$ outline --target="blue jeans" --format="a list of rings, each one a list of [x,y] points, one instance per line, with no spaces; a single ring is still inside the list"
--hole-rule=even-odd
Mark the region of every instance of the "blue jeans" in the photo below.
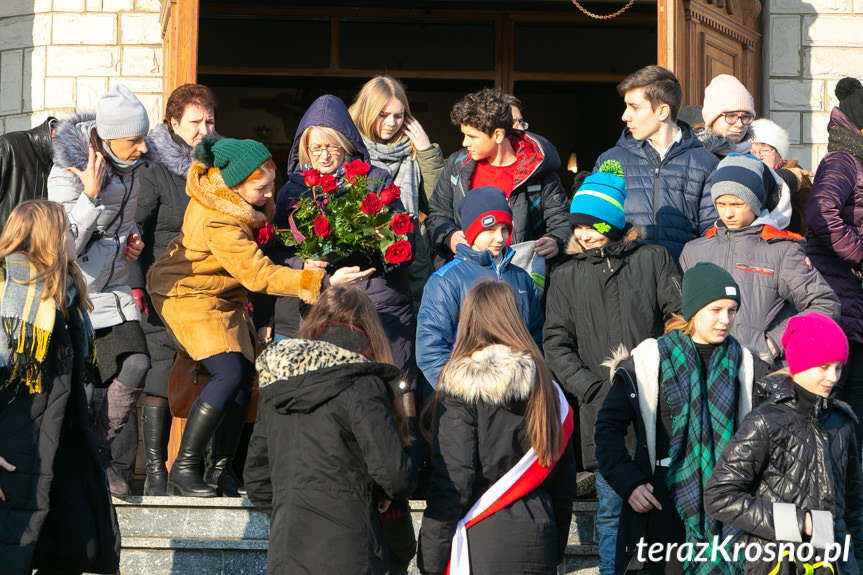
[[[600,560],[599,569],[600,575],[613,575],[616,551],[618,526],[623,500],[606,481],[599,472],[595,470],[594,474],[599,505],[596,517],[596,528],[598,536],[598,544]]]

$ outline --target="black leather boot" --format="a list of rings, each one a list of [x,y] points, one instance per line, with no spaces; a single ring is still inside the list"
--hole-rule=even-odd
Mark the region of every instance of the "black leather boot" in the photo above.
[[[167,496],[168,473],[166,467],[167,449],[172,421],[169,406],[159,407],[145,405],[142,409],[142,437],[146,462],[146,477],[144,487],[144,496]]]
[[[200,470],[204,451],[224,416],[224,412],[215,408],[198,398],[192,408],[186,423],[177,457],[172,466],[168,479],[168,488],[169,494],[191,497],[215,497],[217,492],[203,481]]]
[[[246,491],[241,480],[237,477],[233,470],[233,459],[242,436],[248,407],[232,404],[226,412],[224,418],[213,439],[211,452],[205,476],[206,483],[215,488],[220,495],[227,497],[241,497],[246,495]]]

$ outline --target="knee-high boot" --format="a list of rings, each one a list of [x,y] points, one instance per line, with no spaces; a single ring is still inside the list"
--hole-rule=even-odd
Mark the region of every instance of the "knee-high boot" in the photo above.
[[[135,408],[142,389],[129,387],[115,379],[110,385],[97,415],[94,430],[95,441],[107,475],[110,492],[115,495],[129,495],[130,491],[128,484],[122,476],[113,469],[111,454],[111,446],[114,440],[123,428]]]
[[[145,405],[142,410],[142,436],[146,461],[146,477],[144,487],[144,496],[167,496],[167,489],[168,473],[166,468],[167,448],[172,421],[170,410],[168,406],[151,406]]]
[[[201,473],[201,466],[204,451],[224,416],[224,412],[215,408],[198,398],[191,410],[183,434],[178,454],[172,466],[168,479],[168,494],[195,497],[216,497],[216,491],[204,482]]]
[[[246,491],[241,480],[237,477],[233,470],[233,462],[235,453],[241,439],[248,407],[232,404],[226,412],[225,416],[213,439],[211,452],[205,477],[207,484],[215,488],[220,495],[228,497],[240,497],[246,495]]]

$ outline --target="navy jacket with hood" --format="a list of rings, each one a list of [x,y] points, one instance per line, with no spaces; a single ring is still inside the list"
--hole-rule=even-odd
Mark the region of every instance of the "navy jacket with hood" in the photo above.
[[[674,143],[663,161],[649,141],[637,141],[626,127],[616,146],[602,154],[595,164],[594,172],[607,160],[617,160],[622,165],[625,175],[627,197],[624,206],[627,220],[647,231],[646,241],[666,247],[676,263],[685,243],[700,236],[715,223],[718,217],[709,192],[704,186],[719,160],[704,148],[687,123],[677,120],[682,133],[682,141]]]
[[[461,305],[470,289],[480,281],[494,279],[507,282],[513,289],[525,324],[533,336],[538,346],[542,347],[542,329],[544,318],[534,281],[526,271],[510,262],[516,252],[506,247],[501,263],[496,264],[488,250],[476,251],[464,244],[458,244],[454,259],[432,275],[425,285],[417,323],[417,360],[420,368],[432,387],[436,387],[440,372],[448,361],[455,341]]]
[[[392,265],[379,260],[373,263],[375,269],[370,278],[356,285],[365,291],[375,305],[384,328],[392,344],[395,362],[411,383],[415,381],[416,369],[414,355],[414,319],[411,294],[407,274],[407,263]],[[324,95],[313,102],[299,123],[288,161],[288,180],[279,192],[273,223],[276,228],[289,228],[286,209],[290,200],[305,195],[308,191],[301,173],[309,167],[299,164],[299,144],[303,131],[312,126],[321,126],[339,130],[355,147],[358,153],[353,157],[345,157],[344,164],[358,158],[372,165],[367,149],[342,100],[333,95]],[[275,320],[273,316],[269,296],[255,296],[255,326],[274,325],[275,333],[293,336],[298,324],[298,300],[294,298],[279,298],[275,306]],[[267,255],[276,263],[302,270],[303,262],[292,249],[270,250]],[[393,183],[387,171],[372,166],[369,175],[370,188],[376,187],[370,183],[378,180],[381,189]],[[369,260],[360,255],[358,259],[350,257],[345,265],[359,265],[363,270],[369,267]],[[334,176],[342,177],[344,172],[341,166]],[[404,210],[399,201],[395,207]],[[413,245],[413,237],[411,233],[408,237]]]

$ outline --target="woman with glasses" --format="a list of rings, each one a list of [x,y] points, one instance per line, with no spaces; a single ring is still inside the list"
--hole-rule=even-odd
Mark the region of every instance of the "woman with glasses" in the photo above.
[[[401,191],[402,202],[414,220],[414,229],[421,229],[421,222],[429,212],[428,202],[445,163],[439,144],[433,144],[418,120],[412,115],[404,86],[397,80],[388,76],[379,76],[370,80],[362,87],[349,111],[368,150],[372,165],[387,171]],[[409,278],[414,301],[414,312],[418,311],[424,284],[433,271],[429,249],[425,241],[418,240],[414,260],[409,269]]]
[[[715,77],[706,88],[705,92],[702,113],[705,124],[693,126],[698,137],[706,149],[721,159],[730,153],[749,153],[751,145],[749,127],[755,117],[754,99],[744,85],[733,76],[723,74]]]

